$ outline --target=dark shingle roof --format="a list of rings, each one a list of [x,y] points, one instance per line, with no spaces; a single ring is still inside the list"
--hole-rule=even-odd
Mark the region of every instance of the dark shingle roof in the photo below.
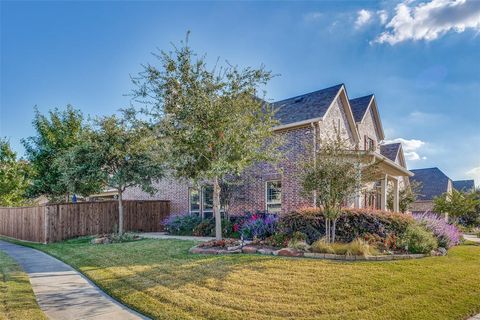
[[[389,144],[385,144],[380,146],[380,151],[381,155],[382,155],[393,161],[395,161],[396,158],[399,150],[401,146],[401,143],[393,143]]]
[[[456,181],[453,181],[453,186],[456,190],[465,192],[470,191],[475,189],[474,180],[460,180]]]
[[[369,95],[365,96],[349,100],[349,101],[355,121],[356,122],[360,122],[363,118],[371,100],[373,95]]]
[[[324,89],[298,96],[276,102],[273,103],[273,107],[277,110],[276,115],[277,120],[283,125],[297,122],[311,119],[323,117],[329,107],[343,85],[344,84],[338,84],[338,85]]]
[[[417,181],[421,183],[420,193],[417,197],[417,200],[431,200],[435,197],[439,196],[448,191],[448,183],[450,179],[440,170],[436,167],[430,168],[410,170],[415,175],[409,179],[413,181]]]

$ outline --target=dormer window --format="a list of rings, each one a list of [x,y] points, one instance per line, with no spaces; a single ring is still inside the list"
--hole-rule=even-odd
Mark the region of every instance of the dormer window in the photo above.
[[[372,139],[365,135],[364,138],[364,149],[367,151],[375,151],[376,149],[376,147],[375,140]]]

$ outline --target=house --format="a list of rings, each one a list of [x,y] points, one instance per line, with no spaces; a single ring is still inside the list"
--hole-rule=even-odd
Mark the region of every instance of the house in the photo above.
[[[431,168],[414,169],[410,170],[415,175],[409,179],[420,184],[419,194],[416,201],[411,206],[411,212],[429,212],[433,211],[434,204],[433,202],[434,198],[438,197],[445,193],[451,193],[453,189],[464,192],[468,192],[474,189],[474,180],[465,180],[453,181],[443,172],[439,168],[435,167]]]
[[[312,206],[316,195],[302,196],[299,178],[301,156],[318,148],[321,142],[338,134],[349,143],[352,149],[363,150],[373,160],[380,160],[381,179],[369,191],[359,192],[348,206],[387,209],[387,191],[391,189],[394,196],[394,210],[398,211],[398,190],[407,183],[412,173],[407,170],[401,144],[383,144],[384,133],[375,96],[370,95],[349,100],[344,83],[334,86],[273,103],[279,124],[274,130],[276,134],[283,136],[283,144],[284,158],[277,164],[259,164],[247,170],[242,176],[242,182],[225,208],[230,214],[240,214],[246,211],[265,211],[283,213],[307,206]],[[205,185],[199,188],[186,181],[178,181],[170,177],[157,182],[155,186],[159,192],[152,196],[136,188],[127,189],[124,194],[124,199],[162,199],[171,201],[171,212],[175,214],[190,213],[206,217],[211,216],[213,205],[213,191],[211,186]]]

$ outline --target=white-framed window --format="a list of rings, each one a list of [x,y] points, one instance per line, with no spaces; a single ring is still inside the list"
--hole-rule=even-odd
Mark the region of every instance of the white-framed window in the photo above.
[[[277,180],[273,181],[267,181],[265,186],[266,202],[266,211],[269,212],[273,213],[277,213],[281,211],[281,195],[282,185],[280,180]]]
[[[202,187],[202,209],[203,215],[206,219],[207,218],[211,217],[213,214],[213,186],[206,186]]]
[[[198,189],[193,188],[189,188],[189,208],[190,214],[200,214],[200,202],[201,204],[200,194],[198,190]]]

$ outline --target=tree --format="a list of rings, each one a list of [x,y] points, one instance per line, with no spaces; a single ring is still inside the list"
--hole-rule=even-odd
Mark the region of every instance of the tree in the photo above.
[[[35,108],[35,116],[32,124],[37,134],[22,141],[26,150],[26,158],[32,166],[34,174],[32,178],[32,184],[29,189],[30,196],[45,195],[53,200],[58,200],[62,197],[66,196],[68,201],[68,189],[61,177],[61,173],[57,167],[58,159],[62,157],[70,148],[80,143],[80,138],[85,127],[83,115],[80,110],[75,109],[69,104],[64,112],[57,109],[49,111],[48,116],[43,115]]]
[[[152,182],[163,176],[164,166],[161,158],[164,153],[158,148],[159,144],[151,132],[151,128],[132,122],[127,118],[119,118],[115,116],[109,116],[98,119],[93,129],[86,132],[82,143],[70,149],[63,158],[59,166],[62,170],[62,181],[76,192],[78,187],[82,188],[86,185],[92,185],[99,189],[107,187],[116,189],[118,193],[119,217],[118,234],[124,234],[123,193],[127,187],[140,186],[145,192],[153,192]]]
[[[17,160],[16,153],[12,151],[9,142],[5,139],[0,138],[0,206],[18,206],[26,203],[26,198],[25,197],[26,191],[30,183],[29,177],[31,173],[30,167],[28,163],[22,160]]]
[[[322,208],[325,219],[326,242],[335,242],[336,222],[340,215],[342,206],[345,201],[351,199],[355,194],[360,192],[361,185],[370,182],[375,181],[378,163],[366,157],[364,152],[353,150],[337,133],[336,137],[328,139],[320,143],[320,147],[315,153],[313,157],[304,160],[301,181],[304,196],[308,196],[316,191],[316,205]]]
[[[438,197],[434,198],[434,206],[433,211],[445,214],[455,219],[469,214],[476,211],[476,207],[480,205],[480,201],[477,197],[476,192],[465,193],[452,189],[451,193],[447,192]]]
[[[399,191],[399,208],[400,212],[404,213],[409,209],[410,205],[416,201],[417,197],[420,193],[421,187],[421,182],[416,181],[412,181],[407,185]],[[393,210],[393,201],[394,199],[393,190],[389,190],[388,195],[387,202],[389,210]]]
[[[264,161],[273,161],[276,157],[276,145],[272,128],[277,124],[271,106],[263,100],[258,98],[259,87],[266,84],[273,75],[262,67],[258,69],[248,68],[242,69],[229,65],[209,70],[204,57],[197,57],[188,45],[188,34],[187,41],[183,43],[180,48],[175,47],[173,52],[161,52],[157,57],[161,63],[159,68],[149,65],[133,81],[136,86],[133,93],[137,100],[145,103],[147,112],[157,124],[157,134],[168,142],[169,163],[175,175],[195,181],[213,183],[213,210],[216,222],[216,238],[221,239],[220,195],[221,191],[220,182],[226,176],[239,174],[253,164]]]

